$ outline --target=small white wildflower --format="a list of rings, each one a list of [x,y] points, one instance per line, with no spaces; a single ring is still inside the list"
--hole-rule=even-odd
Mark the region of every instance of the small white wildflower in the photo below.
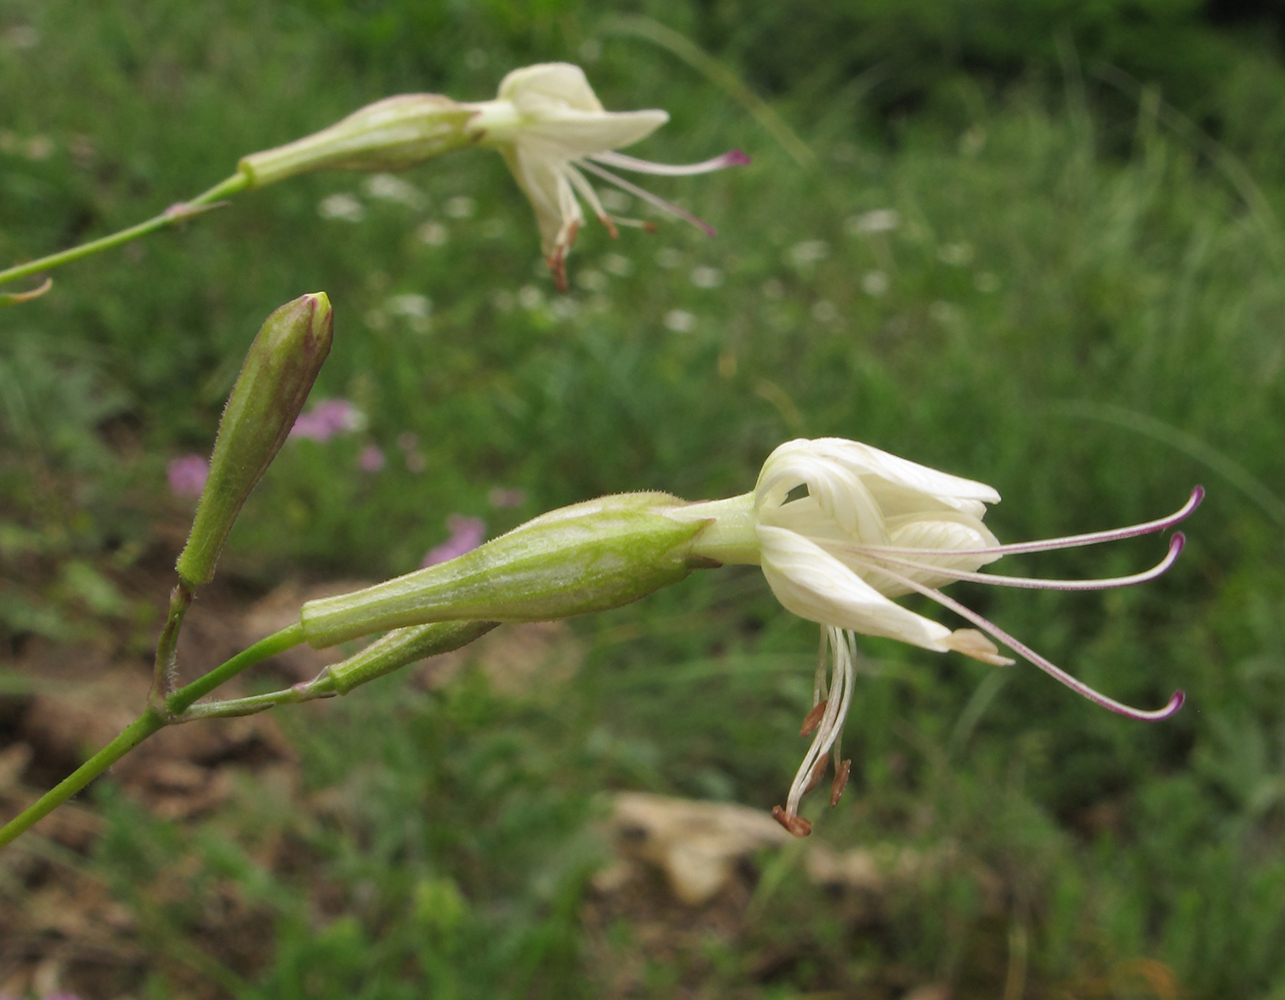
[[[519,305],[528,310],[534,310],[540,307],[544,301],[544,295],[540,288],[533,285],[525,285],[519,291],[517,297]]]
[[[1084,580],[1045,580],[980,573],[980,568],[1008,554],[1070,548],[1124,539],[1171,528],[1190,514],[1201,501],[1204,491],[1197,486],[1182,509],[1167,517],[1122,529],[1002,546],[982,521],[988,504],[999,502],[999,494],[987,485],[940,472],[854,441],[825,438],[792,441],[778,447],[764,464],[754,491],[736,498],[688,505],[681,516],[711,522],[695,540],[693,554],[724,564],[759,564],[773,593],[787,610],[824,626],[814,708],[805,720],[803,732],[817,735],[791,787],[786,806],[773,812],[792,834],[807,835],[811,824],[797,814],[801,797],[824,778],[826,753],[834,750],[836,770],[831,802],[842,792],[848,769],[837,748],[849,702],[854,669],[853,633],[891,638],[939,652],[953,650],[997,666],[1014,662],[1000,654],[992,638],[1098,705],[1135,719],[1152,720],[1170,717],[1185,699],[1179,690],[1161,710],[1145,711],[1125,706],[1083,684],[987,619],[944,594],[939,587],[957,580],[1037,589],[1094,590],[1128,586],[1156,578],[1172,565],[1184,545],[1181,533],[1173,535],[1165,558],[1148,570],[1122,577]],[[892,597],[920,593],[967,620],[974,628],[953,630],[894,603]]]
[[[649,135],[670,117],[661,109],[608,113],[597,98],[580,67],[565,63],[548,63],[515,70],[504,77],[495,100],[467,105],[474,113],[466,128],[478,143],[500,150],[520,187],[531,201],[541,234],[542,248],[558,289],[565,290],[565,258],[585,220],[579,199],[583,199],[614,237],[617,224],[649,226],[635,219],[612,218],[581,170],[605,180],[654,207],[682,218],[713,236],[714,228],[681,208],[618,176],[613,170],[676,176],[704,173],[750,162],[738,149],[698,164],[683,165],[656,164],[615,152]]]

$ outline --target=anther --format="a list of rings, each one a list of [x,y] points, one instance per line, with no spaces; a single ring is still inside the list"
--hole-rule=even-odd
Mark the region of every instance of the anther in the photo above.
[[[810,835],[813,825],[805,819],[796,815],[789,816],[781,805],[775,805],[772,810],[772,816],[793,836],[801,838]]]
[[[837,805],[846,787],[849,777],[852,763],[851,759],[844,759],[836,769],[836,774],[832,784],[830,799],[830,804],[832,808]]]
[[[828,699],[822,699],[808,712],[803,721],[800,735],[805,737],[814,732],[823,717],[828,704]]]

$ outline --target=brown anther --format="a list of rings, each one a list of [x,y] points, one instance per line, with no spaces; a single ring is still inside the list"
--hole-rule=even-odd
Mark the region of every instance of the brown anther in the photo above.
[[[559,249],[545,259],[550,270],[552,279],[556,290],[561,293],[565,293],[568,289],[565,265],[565,251]]]
[[[654,233],[658,231],[656,224],[649,222],[644,222],[642,226],[645,232]]]
[[[611,239],[619,239],[619,233],[617,228],[610,216],[604,214],[599,217],[600,222],[604,225],[608,232]]]
[[[802,794],[806,795],[819,786],[823,780],[827,769],[828,761],[828,757],[823,755],[816,761],[811,772],[807,783],[803,790]]]
[[[777,805],[772,808],[772,816],[793,836],[801,838],[810,835],[813,825],[805,819],[796,815],[792,816],[788,815],[782,806]]]
[[[830,799],[830,804],[832,808],[837,805],[846,787],[849,777],[852,763],[851,759],[844,759],[836,769],[836,774],[832,784]]]
[[[823,716],[829,700],[823,699],[808,712],[803,721],[802,727],[800,731],[800,736],[808,736],[817,728]]]

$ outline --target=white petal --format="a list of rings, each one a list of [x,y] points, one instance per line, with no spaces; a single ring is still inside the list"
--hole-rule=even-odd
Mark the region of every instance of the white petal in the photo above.
[[[840,462],[863,477],[876,499],[882,504],[887,500],[886,513],[897,513],[896,507],[919,498],[931,497],[951,508],[979,515],[983,509],[978,502],[995,503],[1000,501],[999,493],[987,485],[948,474],[901,458],[865,444],[838,438],[821,438],[811,442],[817,454]],[[923,508],[911,506],[911,510]]]
[[[580,67],[567,63],[543,63],[510,71],[500,83],[497,99],[512,101],[521,110],[535,109],[550,104],[559,104],[582,111],[603,111],[602,107]]]
[[[523,148],[513,150],[503,149],[502,152],[519,186],[531,202],[541,236],[543,254],[547,256],[556,252],[559,234],[563,231],[568,220],[578,223],[583,223],[583,215],[568,181],[557,165],[541,158],[528,156]]]
[[[899,606],[879,593],[835,558],[802,536],[783,528],[760,526],[757,531],[762,553],[762,569],[771,589],[786,609],[808,620],[869,635],[888,637],[937,651],[945,651],[950,629]]]
[[[657,109],[622,112],[585,112],[567,109],[550,109],[524,115],[517,141],[519,145],[529,146],[533,155],[544,155],[565,160],[594,155],[630,145],[649,135],[669,119],[668,113]]]
[[[921,548],[926,550],[923,556],[915,555],[916,561],[930,561],[937,565],[972,571],[999,559],[1003,553],[960,556],[953,554],[954,550],[989,548],[996,547],[1000,544],[993,534],[979,519],[964,513],[948,512],[934,512],[927,514],[907,515],[887,519],[891,546],[901,548]]]
[[[796,439],[775,449],[765,462],[756,487],[756,505],[763,521],[810,533],[805,525],[791,523],[793,503],[784,504],[787,494],[800,485],[807,485],[808,494],[851,540],[867,544],[887,544],[887,537],[880,508],[857,474],[845,465],[818,454],[806,439]]]

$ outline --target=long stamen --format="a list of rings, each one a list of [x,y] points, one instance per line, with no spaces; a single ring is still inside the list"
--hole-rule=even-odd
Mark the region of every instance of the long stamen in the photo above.
[[[955,580],[1029,589],[1046,589],[1072,591],[1088,591],[1125,587],[1149,581],[1163,574],[1174,564],[1185,543],[1185,537],[1180,531],[1172,537],[1167,554],[1162,561],[1148,570],[1120,577],[1085,580],[1052,580],[1001,575],[960,570],[909,559],[886,555],[877,546],[861,547],[860,555],[869,560],[927,572]],[[944,554],[955,555],[962,550],[942,550]]]
[[[1155,721],[1169,718],[1180,709],[1185,700],[1185,692],[1176,690],[1166,705],[1159,710],[1149,711],[1132,708],[1106,696],[1070,675],[987,619],[939,591],[883,567],[876,567],[903,585],[933,600],[969,621],[1034,665],[1089,700],[1115,713],[1140,721]]]
[[[1036,541],[1006,544],[989,547],[950,550],[954,555],[1003,555],[1045,551],[1084,546],[1127,539],[1164,530],[1177,524],[1194,512],[1204,498],[1204,487],[1198,486],[1193,489],[1188,500],[1179,510],[1168,516],[1157,520],[1110,530]],[[851,550],[860,555],[923,555],[924,548],[881,546],[856,546]]]
[[[570,182],[588,203],[598,219],[607,229],[612,239],[618,238],[618,232],[611,217],[605,210],[592,186],[574,166],[567,164],[565,172]]]
[[[822,633],[828,635],[832,667],[827,705],[814,739],[799,768],[791,785],[782,823],[795,832],[789,821],[796,817],[802,796],[811,786],[819,761],[823,760],[841,735],[842,727],[850,706],[854,684],[852,651],[844,633],[836,628],[828,627]]]
[[[698,163],[677,165],[652,162],[612,151],[608,151],[592,154],[589,158],[611,167],[641,173],[664,176],[684,176],[706,173],[751,163],[751,157],[736,148],[719,156]]]
[[[716,229],[708,223],[680,207],[609,171],[588,159],[579,159],[578,165],[666,212],[683,219],[700,229],[711,237],[716,236]]]

